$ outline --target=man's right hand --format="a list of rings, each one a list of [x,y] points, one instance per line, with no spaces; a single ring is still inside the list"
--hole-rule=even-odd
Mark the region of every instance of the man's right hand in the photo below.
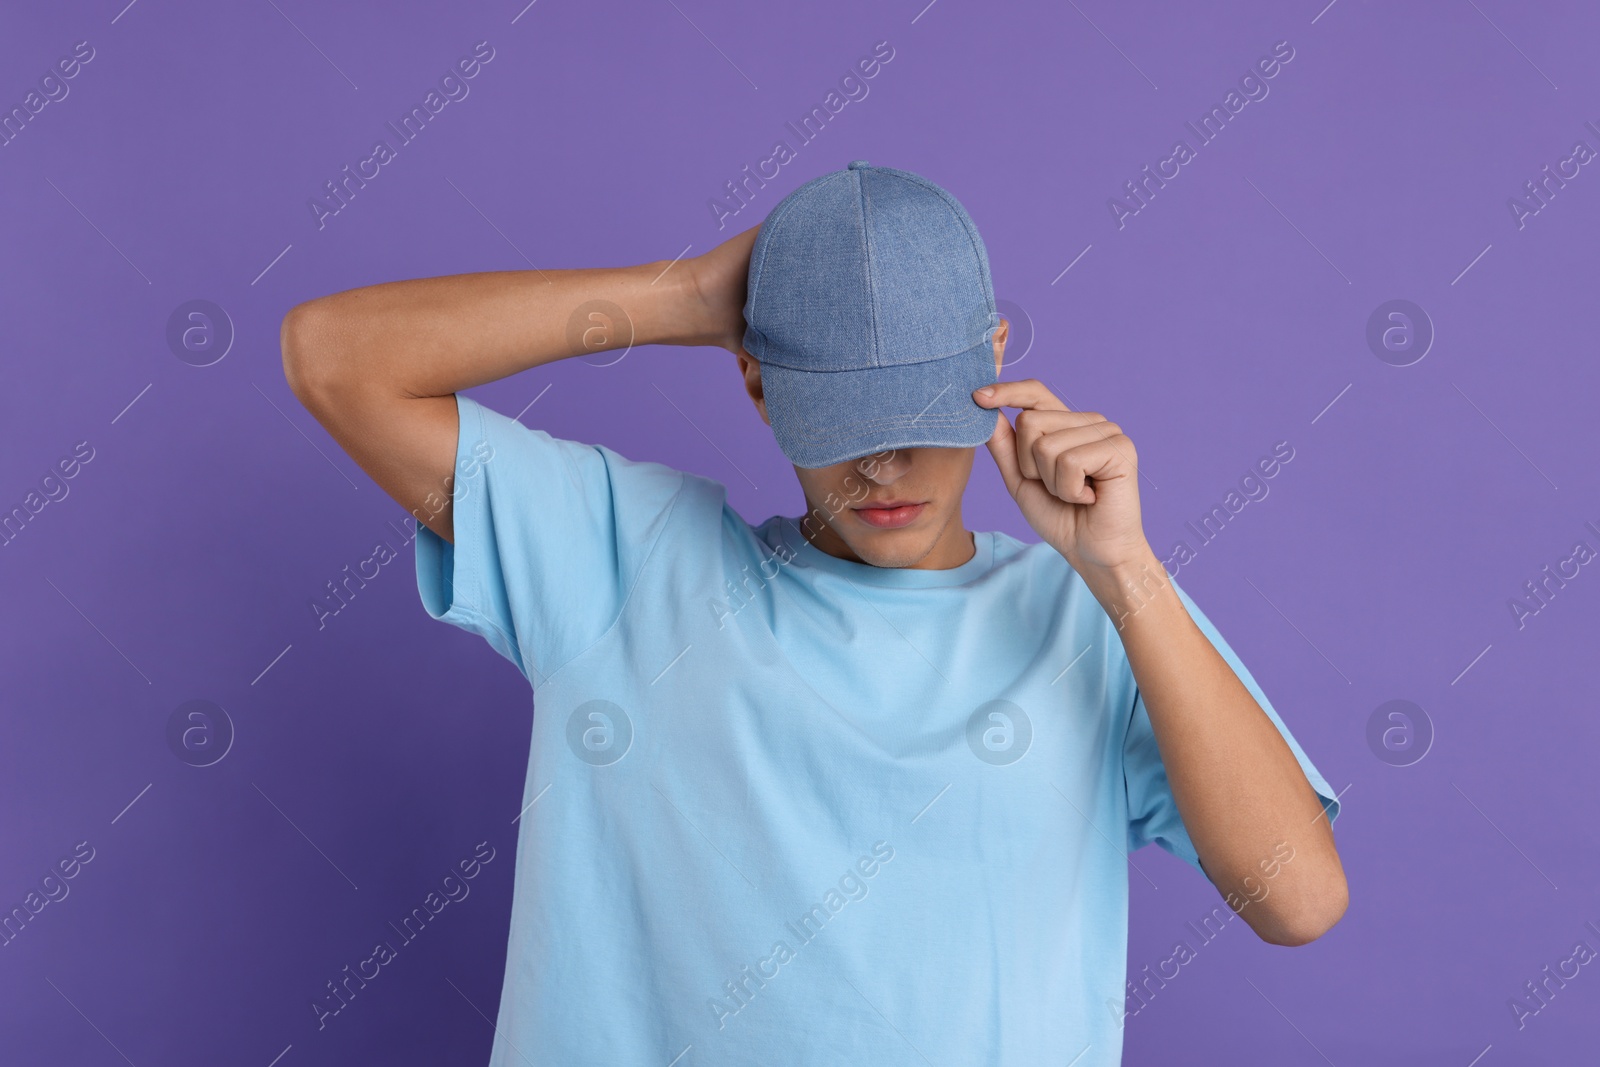
[[[721,347],[737,354],[743,351],[743,340],[746,327],[743,311],[748,289],[748,274],[752,248],[760,228],[759,224],[723,242],[700,256],[684,261],[690,283],[686,289],[699,300],[708,335],[696,342]]]

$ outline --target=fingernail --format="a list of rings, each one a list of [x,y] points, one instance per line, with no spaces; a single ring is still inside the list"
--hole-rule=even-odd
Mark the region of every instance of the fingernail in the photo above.
[[[994,394],[994,389],[991,385],[990,387],[984,387],[978,390],[977,389],[978,394],[987,397],[992,397]]]

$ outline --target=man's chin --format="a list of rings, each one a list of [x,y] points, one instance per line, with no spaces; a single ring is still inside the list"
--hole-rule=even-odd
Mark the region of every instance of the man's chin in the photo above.
[[[885,530],[858,527],[847,544],[862,562],[882,568],[901,568],[912,567],[922,562],[933,549],[937,541],[937,533],[926,528],[920,522],[912,526]]]

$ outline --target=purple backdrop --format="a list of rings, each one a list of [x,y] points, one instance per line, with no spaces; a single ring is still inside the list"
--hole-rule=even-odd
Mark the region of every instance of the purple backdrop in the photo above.
[[[1003,309],[1015,322],[1014,369],[1121,423],[1140,445],[1147,533],[1183,583],[1227,635],[1345,802],[1338,829],[1353,902],[1335,931],[1307,948],[1271,948],[1236,923],[1203,945],[1190,926],[1218,903],[1214,889],[1156,849],[1136,854],[1129,972],[1160,967],[1180,938],[1196,952],[1126,1023],[1127,1063],[1494,1064],[1581,1063],[1595,1055],[1600,973],[1575,946],[1600,950],[1600,852],[1594,831],[1600,484],[1592,462],[1600,104],[1593,7],[1565,2],[1117,4],[828,3],[758,7],[726,0],[421,4],[70,2],[8,12],[0,39],[0,241],[4,242],[0,596],[6,604],[0,913],[17,909],[0,948],[6,1062],[299,1065],[485,1061],[500,984],[530,712],[526,682],[478,639],[428,620],[418,600],[404,516],[292,398],[279,369],[278,323],[294,302],[367,283],[470,271],[611,265],[697,254],[752,224],[799,183],[858,158],[925,173],[961,197],[985,236]],[[474,392],[527,424],[718,478],[747,519],[800,511],[799,488],[720,350],[639,349],[607,367],[572,359]],[[482,841],[496,856],[401,955],[320,1030],[310,1004]],[[1035,540],[980,452],[968,522]],[[400,553],[321,624],[312,605],[383,542]],[[407,142],[390,128],[433,90],[443,107]],[[1273,478],[1228,494],[1281,441],[1294,452]],[[761,167],[781,139],[793,152],[735,200],[726,184]],[[881,41],[893,55],[868,79],[840,80]],[[831,116],[805,144],[792,127],[815,106]],[[1232,515],[1207,541],[1194,528],[1215,505]],[[472,77],[444,77],[478,46]]]

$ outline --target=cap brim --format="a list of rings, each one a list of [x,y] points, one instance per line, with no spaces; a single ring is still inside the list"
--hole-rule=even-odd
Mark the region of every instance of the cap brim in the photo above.
[[[970,396],[975,389],[997,382],[992,341],[986,340],[963,352],[929,362],[845,371],[805,371],[762,363],[761,374],[767,412],[778,446],[795,466],[814,469],[892,449],[923,447],[974,447],[988,442],[996,425],[996,409],[980,407]]]

